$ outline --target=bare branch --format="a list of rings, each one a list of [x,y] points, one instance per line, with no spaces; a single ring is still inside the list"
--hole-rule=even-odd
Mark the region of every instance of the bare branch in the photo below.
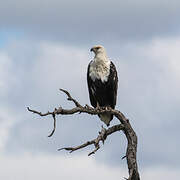
[[[33,110],[28,107],[27,109],[31,112],[37,114],[41,116],[46,116],[50,115],[53,117],[54,123],[54,127],[51,133],[48,137],[50,137],[54,134],[56,126],[56,115],[71,115],[77,113],[85,113],[93,115],[96,115],[101,114],[105,112],[108,112],[114,115],[120,122],[120,124],[118,125],[113,126],[107,129],[106,129],[102,127],[102,129],[97,138],[87,142],[79,146],[75,147],[67,147],[59,149],[60,150],[64,150],[62,149],[69,151],[70,153],[79,149],[81,149],[92,144],[94,144],[95,148],[93,151],[88,154],[89,156],[95,153],[100,147],[99,143],[100,143],[101,140],[104,144],[104,142],[107,136],[117,131],[123,130],[123,131],[126,136],[128,143],[127,147],[126,156],[123,157],[123,159],[126,158],[127,160],[128,167],[129,171],[129,176],[128,180],[140,180],[138,170],[136,157],[137,147],[137,137],[135,132],[131,126],[129,121],[120,111],[112,109],[113,108],[93,108],[87,105],[83,106],[77,101],[73,98],[71,96],[69,92],[65,90],[61,89],[59,89],[63,92],[68,96],[68,100],[73,102],[75,105],[75,107],[71,109],[64,109],[60,107],[51,112],[44,113],[38,112],[40,111]]]
[[[54,113],[53,112],[52,116],[54,120],[54,127],[52,131],[48,136],[49,137],[50,137],[54,134],[56,127],[56,118]]]
[[[113,133],[124,129],[124,128],[123,124],[119,124],[121,125],[116,125],[111,127],[107,129],[105,129],[102,125],[101,133],[100,131],[98,137],[81,145],[74,147],[67,147],[58,149],[58,151],[62,150],[66,150],[70,152],[71,153],[75,151],[83,148],[90,145],[94,144],[95,148],[93,151],[88,154],[88,156],[93,155],[91,154],[95,154],[95,153],[100,147],[99,143],[101,142],[99,141],[102,141],[104,145],[104,141],[106,140],[107,136],[111,135]]]
[[[46,113],[42,113],[35,110],[33,110],[28,107],[27,106],[28,111],[30,111],[31,112],[39,115],[42,116],[52,115],[53,113],[54,112],[49,112],[49,111]]]
[[[69,92],[63,89],[61,89],[59,90],[63,92],[68,96],[67,100],[72,101],[73,101],[77,108],[78,107],[82,107],[79,102],[78,102],[73,98],[71,96]]]

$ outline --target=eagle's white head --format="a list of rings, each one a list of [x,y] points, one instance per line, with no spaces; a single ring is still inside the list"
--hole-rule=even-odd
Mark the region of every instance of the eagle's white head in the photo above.
[[[92,51],[96,54],[95,55],[99,53],[106,53],[105,48],[101,45],[96,45],[92,47],[90,51]]]
[[[95,55],[95,59],[102,59],[100,60],[105,59],[103,60],[107,59],[108,59],[107,56],[105,48],[101,45],[96,45],[92,47],[90,51],[93,51]]]

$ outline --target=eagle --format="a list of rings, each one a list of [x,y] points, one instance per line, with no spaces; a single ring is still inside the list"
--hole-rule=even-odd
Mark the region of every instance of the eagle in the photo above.
[[[94,52],[95,55],[93,60],[89,63],[87,71],[87,80],[89,95],[90,100],[91,104],[94,108],[98,108],[101,107],[106,108],[111,107],[113,110],[115,107],[117,98],[118,78],[116,68],[112,61],[111,62],[107,56],[106,51],[104,47],[100,45],[96,45],[91,48],[90,51]],[[102,121],[108,126],[110,125],[110,121],[113,119],[113,115],[107,112],[97,115],[99,116],[101,121]]]

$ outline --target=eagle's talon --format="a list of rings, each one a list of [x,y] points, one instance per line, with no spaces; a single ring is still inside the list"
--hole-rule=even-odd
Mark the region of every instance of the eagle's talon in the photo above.
[[[97,106],[95,109],[98,111],[101,110],[101,107]]]
[[[91,107],[87,104],[83,107],[87,109]]]

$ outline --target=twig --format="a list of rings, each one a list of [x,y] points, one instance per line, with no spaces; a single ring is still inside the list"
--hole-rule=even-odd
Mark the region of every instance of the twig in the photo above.
[[[67,100],[72,101],[73,101],[77,108],[78,107],[82,107],[79,102],[78,102],[73,98],[71,96],[69,92],[63,89],[61,89],[59,90],[63,92],[68,96]]]
[[[46,113],[42,113],[35,110],[33,110],[28,107],[27,106],[28,111],[30,111],[31,112],[39,115],[42,116],[52,115],[53,113],[54,112],[49,112],[49,111]]]
[[[48,136],[49,137],[50,137],[54,134],[56,127],[56,118],[54,113],[53,112],[52,116],[54,120],[54,127],[52,131]]]

